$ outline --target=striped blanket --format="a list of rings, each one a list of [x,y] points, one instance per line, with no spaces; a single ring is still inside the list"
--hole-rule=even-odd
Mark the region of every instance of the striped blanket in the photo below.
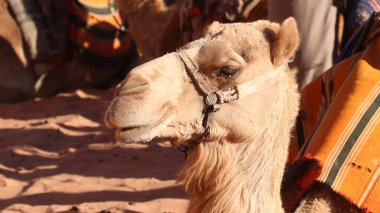
[[[68,0],[64,1],[60,0],[9,0],[10,7],[15,16],[17,21],[20,26],[32,60],[37,61],[46,61],[58,57],[66,57],[70,52],[84,59],[88,59],[91,63],[114,63],[129,57],[133,57],[136,53],[136,48],[128,29],[127,23],[121,19],[118,8],[113,0]],[[67,46],[71,47],[69,52]],[[70,20],[66,19],[70,16]]]
[[[126,21],[122,20],[114,0],[67,0],[71,23],[69,31],[70,31],[70,39],[74,45],[75,52],[84,58],[89,60],[92,62],[109,62],[113,63],[117,60],[124,60],[135,53],[136,48],[128,29],[128,25]]]
[[[377,17],[368,36],[365,50],[357,53],[340,62],[322,76],[305,88],[302,99],[302,110],[300,122],[302,127],[298,135],[298,140],[307,139],[298,155],[311,155],[319,160],[323,164],[322,172],[317,179],[330,185],[333,189],[346,197],[360,207],[365,208],[372,212],[380,212],[380,82],[380,18]],[[297,142],[293,146],[298,146]]]

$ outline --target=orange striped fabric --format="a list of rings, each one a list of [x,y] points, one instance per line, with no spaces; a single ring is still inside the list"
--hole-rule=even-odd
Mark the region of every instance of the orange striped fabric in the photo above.
[[[300,115],[297,121],[298,128],[302,128],[300,135],[295,128],[293,135],[297,137],[292,138],[289,149],[289,153],[288,164],[292,163],[299,156],[301,147],[303,146],[304,140],[310,138],[315,130],[319,122],[329,107],[337,92],[350,72],[350,71],[362,54],[358,54],[348,58],[327,71],[320,77],[316,79],[303,90],[301,97],[301,106]]]
[[[315,81],[304,90],[302,103],[303,115],[301,120],[304,127],[305,138],[309,138],[302,148],[300,155],[309,153],[320,161],[324,167],[318,179],[328,184],[335,190],[345,196],[360,207],[366,208],[372,212],[380,212],[380,103],[380,36],[373,44],[367,47],[365,51],[354,55],[346,59],[335,66],[320,78]]]
[[[131,35],[125,28],[125,24],[121,18],[118,10],[113,0],[67,0],[69,10],[71,17],[72,24],[70,27],[70,37],[79,54],[93,55],[108,58],[122,57],[131,53],[130,52],[135,50]]]

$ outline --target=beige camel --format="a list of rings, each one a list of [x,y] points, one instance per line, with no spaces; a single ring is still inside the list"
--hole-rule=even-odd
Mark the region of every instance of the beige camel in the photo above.
[[[170,53],[133,69],[117,89],[116,94],[105,115],[105,121],[108,126],[116,129],[116,139],[126,143],[138,143],[147,142],[155,138],[159,139],[170,140],[175,147],[189,147],[187,151],[188,157],[183,169],[179,173],[178,180],[183,183],[191,197],[188,212],[283,212],[280,191],[280,187],[286,160],[291,128],[293,127],[298,110],[299,97],[294,70],[289,71],[287,64],[294,54],[299,44],[299,37],[294,19],[290,18],[280,25],[266,21],[243,24],[228,24],[217,27],[209,36],[191,43],[177,53]],[[204,94],[216,94],[207,91],[217,91],[217,102],[214,95],[209,95],[208,103],[226,103],[221,105],[219,111],[210,112],[206,106]],[[210,129],[209,134],[204,129]],[[201,73],[196,72],[198,67]]]

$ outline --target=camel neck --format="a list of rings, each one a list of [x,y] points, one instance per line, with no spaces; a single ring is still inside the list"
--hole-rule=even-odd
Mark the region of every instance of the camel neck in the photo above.
[[[217,126],[213,123],[214,131],[210,135],[209,140],[213,140],[213,135],[219,135],[219,139],[204,142],[197,146],[188,153],[188,158],[183,169],[179,174],[178,180],[183,183],[191,197],[188,212],[229,212],[233,213],[248,212],[283,212],[280,192],[281,184],[288,153],[291,129],[294,123],[298,107],[298,93],[294,93],[289,99],[289,90],[280,88],[288,84],[287,77],[280,84],[278,96],[271,98],[276,98],[275,104],[270,105],[271,109],[265,111],[246,127],[243,132],[236,134],[225,129],[221,126]],[[235,125],[226,127],[236,130]],[[229,132],[229,135],[222,135],[221,132]],[[219,134],[215,133],[218,129]]]
[[[150,60],[163,55],[168,52],[174,51],[178,45],[179,42],[177,37],[178,23],[178,18],[177,8],[172,6],[168,7],[162,2],[157,1],[137,0],[132,0],[128,1],[123,1],[122,10],[128,22],[130,32],[142,55],[145,60]]]
[[[189,153],[189,157],[184,168],[179,175],[179,180],[184,183],[187,190],[191,196],[191,200],[189,206],[189,212],[283,212],[280,194],[280,189],[283,172],[286,159],[288,142],[249,141],[244,145],[233,144],[224,142],[214,142],[202,144]],[[273,150],[280,150],[277,154]]]

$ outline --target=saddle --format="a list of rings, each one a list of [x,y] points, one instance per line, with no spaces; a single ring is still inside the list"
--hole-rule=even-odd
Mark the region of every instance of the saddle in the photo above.
[[[124,60],[133,56],[136,52],[136,46],[129,32],[128,23],[124,20],[121,17],[117,6],[113,0],[67,0],[68,9],[70,16],[69,36],[75,53],[84,59],[93,63],[100,63],[105,64],[109,63],[113,64]]]
[[[68,0],[64,1],[60,0],[9,0],[10,8],[14,15],[21,29],[29,51],[31,60],[35,64],[53,60],[57,58],[63,58],[78,57],[90,63],[115,63],[135,54],[136,48],[131,36],[128,31],[128,23],[120,18],[118,9],[113,0]]]

